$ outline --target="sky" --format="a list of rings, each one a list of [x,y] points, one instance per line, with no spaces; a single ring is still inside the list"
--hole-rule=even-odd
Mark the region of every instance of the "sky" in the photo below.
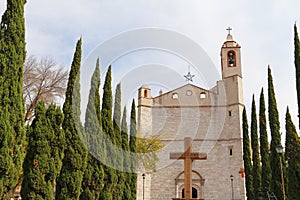
[[[294,22],[300,22],[300,0],[266,0],[262,1],[254,0],[229,0],[225,1],[215,0],[115,0],[111,1],[105,0],[28,0],[25,7],[27,51],[27,55],[35,55],[39,57],[52,57],[59,63],[69,68],[71,64],[76,42],[81,36],[83,40],[83,63],[87,63],[88,67],[82,69],[82,75],[86,82],[82,84],[83,92],[87,93],[89,86],[89,79],[94,68],[95,56],[100,57],[102,67],[106,69],[109,64],[113,65],[114,84],[124,80],[131,80],[144,74],[140,80],[132,85],[125,98],[126,105],[130,102],[130,98],[134,97],[138,85],[144,81],[156,88],[162,87],[164,91],[174,89],[176,85],[185,84],[184,74],[190,69],[191,73],[195,74],[195,83],[208,89],[212,86],[210,81],[216,81],[221,78],[220,53],[221,46],[226,39],[228,26],[232,27],[233,39],[241,45],[244,92],[245,103],[249,115],[253,93],[258,106],[260,93],[262,86],[267,91],[267,68],[269,64],[273,74],[275,90],[281,122],[281,129],[284,135],[284,119],[287,105],[289,106],[294,122],[298,128],[297,105],[295,83],[293,28]],[[136,38],[125,34],[131,32],[145,31],[146,35],[153,30],[162,30],[161,36],[165,33],[164,41],[169,41],[170,51],[166,51],[158,45],[153,48],[141,48],[144,44],[141,37]],[[196,62],[190,62],[187,55],[183,56],[171,50],[181,50],[183,46],[177,46],[176,37],[181,37],[180,43],[197,44],[195,48],[203,57],[201,66],[194,66]],[[110,52],[117,49],[113,44],[124,35],[126,42],[125,47],[132,50],[121,49],[117,52]],[[208,77],[200,72],[207,66],[213,66],[216,74]],[[0,0],[0,13],[3,14],[6,6],[6,0]],[[132,45],[137,43],[141,44],[135,52]],[[176,80],[173,84],[170,74],[176,76]],[[155,42],[157,38],[153,37],[150,41]],[[151,77],[154,81],[149,83]],[[154,92],[153,96],[159,95]],[[104,75],[105,70],[101,70]],[[152,72],[148,71],[151,67]],[[154,74],[153,69],[157,70]]]

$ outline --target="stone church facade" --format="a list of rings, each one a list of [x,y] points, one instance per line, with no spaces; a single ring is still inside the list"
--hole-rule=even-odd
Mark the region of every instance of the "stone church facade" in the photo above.
[[[207,160],[194,160],[192,166],[192,191],[193,199],[214,200],[224,200],[228,199],[245,200],[245,188],[243,168],[242,141],[242,111],[244,106],[243,95],[241,58],[240,47],[238,43],[234,41],[230,32],[221,48],[221,63],[222,79],[216,82],[216,86],[210,89],[206,89],[192,84],[187,84],[168,92],[164,93],[160,92],[159,96],[155,97],[151,97],[151,88],[144,84],[139,90],[138,99],[138,131],[141,136],[153,135],[158,136],[162,141],[165,147],[157,154],[160,160],[157,164],[157,171],[145,174],[143,181],[142,173],[138,174],[137,200],[170,200],[173,198],[182,198],[184,189],[184,165],[182,160],[174,160],[170,159],[170,153],[175,152],[184,152],[184,137],[191,137],[193,140],[192,144],[193,152],[207,153]]]

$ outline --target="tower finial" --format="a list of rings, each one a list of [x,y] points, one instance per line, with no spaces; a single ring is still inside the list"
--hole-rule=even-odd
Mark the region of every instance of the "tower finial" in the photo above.
[[[225,40],[229,41],[233,41],[233,36],[232,38],[231,32],[232,28],[230,27],[229,26],[226,30],[228,31],[227,39]]]

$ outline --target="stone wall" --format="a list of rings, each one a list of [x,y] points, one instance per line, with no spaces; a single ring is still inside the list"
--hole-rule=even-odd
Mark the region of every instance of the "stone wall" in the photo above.
[[[183,183],[176,185],[176,177],[183,172],[183,161],[170,160],[169,156],[171,152],[184,152],[184,137],[193,137],[193,151],[198,152],[205,152],[208,156],[207,160],[194,161],[193,165],[193,169],[200,174],[203,179],[205,179],[203,186],[198,184],[201,191],[198,197],[206,200],[231,199],[232,193],[230,175],[234,175],[234,189],[235,199],[244,199],[244,180],[239,173],[240,169],[243,168],[242,151],[241,124],[241,117],[242,105],[236,104],[236,105],[213,107],[206,106],[176,107],[171,107],[153,106],[151,110],[152,119],[147,122],[147,127],[152,121],[152,133],[160,137],[165,145],[161,152],[158,153],[160,160],[157,164],[157,172],[151,174],[147,174],[145,181],[145,200],[161,200],[176,198],[176,188],[182,187]],[[142,199],[142,194],[141,181],[139,181],[139,187],[138,200]]]

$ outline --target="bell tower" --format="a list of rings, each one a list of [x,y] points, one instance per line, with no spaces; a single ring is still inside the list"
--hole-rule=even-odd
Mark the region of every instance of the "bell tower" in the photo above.
[[[222,79],[224,79],[232,76],[236,76],[236,75],[242,78],[241,63],[241,57],[240,48],[241,48],[239,44],[233,40],[233,38],[230,32],[232,29],[229,27],[228,29],[227,27],[228,33],[226,40],[222,46],[221,51],[221,57],[222,75]]]
[[[242,80],[241,57],[241,47],[237,42],[233,40],[233,37],[230,32],[232,30],[229,26],[229,28],[227,28],[228,34],[226,40],[223,44],[221,48],[221,58],[222,76],[222,80],[224,84],[225,88],[226,95],[227,105],[243,105],[243,91]]]
[[[143,136],[152,132],[152,115],[153,99],[151,96],[151,90],[148,85],[144,85],[140,87],[138,91],[138,134],[142,134],[138,136],[140,137]]]

